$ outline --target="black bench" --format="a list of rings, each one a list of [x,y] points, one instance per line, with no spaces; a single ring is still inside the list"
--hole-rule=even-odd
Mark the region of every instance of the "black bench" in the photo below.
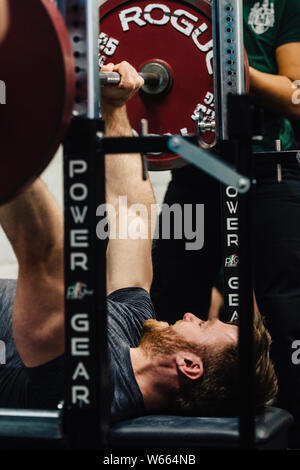
[[[117,423],[109,428],[107,439],[107,449],[125,449],[129,450],[161,449],[222,449],[239,448],[238,418],[190,417],[163,415],[148,415]],[[62,414],[60,410],[52,411],[4,409],[0,409],[0,449],[15,448],[66,448],[66,442],[62,430]],[[293,422],[293,418],[288,412],[271,406],[264,414],[256,417],[256,449],[287,449],[288,431]]]

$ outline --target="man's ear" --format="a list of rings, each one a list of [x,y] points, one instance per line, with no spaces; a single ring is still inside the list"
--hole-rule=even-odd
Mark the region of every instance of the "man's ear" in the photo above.
[[[198,355],[191,352],[181,351],[176,354],[176,364],[178,368],[183,375],[191,380],[195,380],[199,379],[202,375],[204,371],[203,362],[201,358]]]

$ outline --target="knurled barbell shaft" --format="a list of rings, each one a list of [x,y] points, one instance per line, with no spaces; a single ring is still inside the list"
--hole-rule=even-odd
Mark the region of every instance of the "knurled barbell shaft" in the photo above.
[[[120,83],[121,79],[120,73],[116,72],[100,72],[100,81],[101,85],[108,86],[116,86]],[[160,78],[159,74],[157,73],[153,73],[149,72],[145,73],[141,72],[139,74],[144,80],[146,85],[155,87],[159,84]]]

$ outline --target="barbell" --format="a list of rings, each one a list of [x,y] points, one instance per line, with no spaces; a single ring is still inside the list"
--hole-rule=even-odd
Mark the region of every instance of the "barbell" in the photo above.
[[[150,134],[194,134],[198,115],[203,114],[208,130],[214,117],[211,11],[210,3],[205,0],[164,0],[159,3],[152,3],[148,0],[109,0],[100,7],[99,66],[107,62],[117,63],[127,59],[145,79],[145,86],[128,102],[128,114],[133,127],[138,133],[141,120],[147,119]],[[8,200],[39,176],[53,157],[62,142],[72,116],[75,101],[78,97],[78,71],[75,66],[76,44],[70,36],[60,12],[52,0],[10,0],[10,26],[9,31],[0,47],[0,171],[1,175],[0,204]],[[148,154],[149,169],[156,170],[176,168],[185,164],[179,156],[171,154]],[[120,77],[110,75],[105,77],[100,71],[101,84],[117,83]],[[214,132],[210,130],[204,134],[209,144],[214,140]],[[249,70],[245,54],[246,88],[249,83]],[[22,86],[20,86],[20,72],[22,76]]]
[[[173,82],[173,78],[172,73],[170,68],[166,62],[159,60],[151,61],[145,64],[140,70],[139,74],[144,80],[144,84],[142,88],[141,87],[141,92],[151,95],[160,95],[161,97],[169,91],[172,87]],[[100,82],[102,86],[116,86],[120,84],[121,78],[120,74],[116,72],[100,72]]]

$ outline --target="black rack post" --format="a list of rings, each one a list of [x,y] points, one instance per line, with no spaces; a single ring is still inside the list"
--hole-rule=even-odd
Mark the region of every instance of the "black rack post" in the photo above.
[[[106,241],[98,239],[96,235],[97,218],[96,213],[98,206],[105,203],[105,174],[104,159],[97,154],[99,139],[98,135],[104,133],[104,122],[99,119],[100,111],[100,88],[98,54],[99,21],[98,0],[68,0],[65,5],[65,14],[66,22],[73,45],[75,62],[77,92],[71,125],[64,143],[64,183],[65,205],[65,287],[66,375],[66,397],[63,416],[64,433],[69,437],[69,446],[73,448],[89,448],[96,449],[104,446],[109,406],[109,385],[108,372],[106,312]]]
[[[253,163],[252,145],[253,129],[253,119],[254,115],[249,96],[245,95],[240,96],[234,95],[228,95],[228,106],[229,120],[228,124],[229,136],[237,147],[237,169],[250,179],[251,183],[250,189],[247,193],[238,195],[239,214],[238,219],[238,237],[239,245],[238,249],[239,295],[239,372],[240,388],[239,399],[240,419],[239,423],[240,429],[240,446],[245,449],[253,449],[255,445],[255,402],[254,369],[253,300],[253,213],[252,195],[253,175],[252,169]]]
[[[78,117],[73,119],[64,146],[65,233],[65,298],[66,368],[66,399],[64,409],[64,430],[69,439],[69,445],[73,448],[98,448],[104,444],[108,413],[109,395],[106,325],[106,241],[96,238],[96,208],[105,201],[104,159],[96,158],[97,132],[103,132],[102,121]]]
[[[221,193],[221,204],[224,233],[224,315],[226,321],[239,318],[239,363],[240,399],[239,429],[240,443],[241,448],[253,449],[255,445],[255,419],[253,403],[254,381],[253,358],[253,301],[251,268],[252,264],[251,249],[251,189],[246,194],[238,196],[237,190],[230,187],[223,187]],[[247,177],[251,175],[247,164],[252,158],[251,145],[252,133],[252,125],[246,130],[246,123],[250,123],[249,110],[245,101],[244,56],[243,23],[243,0],[212,0],[212,15],[214,54],[214,85],[216,116],[216,131],[218,143],[218,151],[224,160],[237,165],[237,169]]]

